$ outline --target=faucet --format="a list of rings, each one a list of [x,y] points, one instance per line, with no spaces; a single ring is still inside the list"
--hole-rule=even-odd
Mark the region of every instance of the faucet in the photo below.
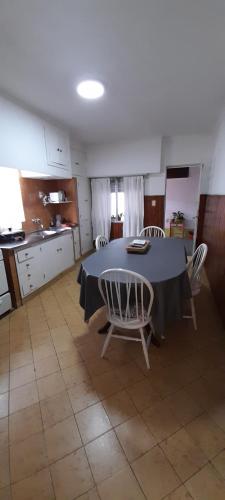
[[[43,231],[44,228],[43,223],[42,223],[40,218],[33,218],[32,221],[34,224],[39,224],[42,231]]]

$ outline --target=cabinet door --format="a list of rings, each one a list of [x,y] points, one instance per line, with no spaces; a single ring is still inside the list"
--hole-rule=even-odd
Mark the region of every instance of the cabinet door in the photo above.
[[[77,227],[73,229],[74,246],[75,260],[79,259],[81,255],[80,242],[80,237],[79,228]]]
[[[67,170],[71,169],[70,161],[69,138],[65,132],[55,127],[46,124],[45,129],[45,137],[47,160],[48,164]]]
[[[42,249],[42,260],[44,273],[45,277],[45,281],[48,282],[60,273],[60,260],[58,248],[59,247],[58,242],[58,238],[47,241],[41,245]]]
[[[91,215],[91,199],[90,182],[88,178],[78,177],[77,179],[78,201],[79,212],[80,232],[81,254],[83,254],[87,252],[93,248],[92,234]]]
[[[34,252],[34,256],[27,260],[22,262],[17,261],[16,259],[17,271],[20,285],[20,289],[22,297],[27,296],[35,290],[41,287],[45,282],[45,277],[42,262],[42,251],[41,246],[37,246],[33,248]]]
[[[74,256],[73,239],[72,233],[69,234],[65,235],[64,235],[59,238],[58,237],[59,243],[59,247],[60,267],[61,271],[60,272],[68,268],[73,266],[75,262]]]

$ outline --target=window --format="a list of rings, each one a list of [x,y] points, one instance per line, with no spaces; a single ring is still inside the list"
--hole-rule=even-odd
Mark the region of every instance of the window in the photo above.
[[[114,221],[123,221],[124,219],[124,200],[123,183],[123,179],[121,178],[114,178],[110,180],[111,194],[111,220]]]
[[[0,231],[10,228],[14,229],[14,230],[22,228],[22,222],[25,220],[20,186],[19,177],[19,172],[14,169],[2,167],[0,165]]]

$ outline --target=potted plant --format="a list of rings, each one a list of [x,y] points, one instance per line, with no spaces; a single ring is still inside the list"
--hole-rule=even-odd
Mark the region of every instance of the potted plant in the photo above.
[[[176,224],[180,224],[184,222],[184,213],[179,211],[175,212],[172,213],[173,217],[172,222]]]

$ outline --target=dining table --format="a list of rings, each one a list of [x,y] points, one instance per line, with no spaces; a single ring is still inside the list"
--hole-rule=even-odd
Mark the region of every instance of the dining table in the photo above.
[[[80,304],[84,311],[84,320],[88,321],[95,312],[104,305],[103,300],[98,287],[98,279],[102,272],[108,269],[124,269],[135,272],[145,277],[152,285],[154,292],[154,298],[152,310],[152,318],[155,330],[159,336],[164,337],[166,328],[172,322],[182,318],[183,312],[184,301],[191,298],[191,289],[188,275],[186,267],[187,263],[187,257],[184,239],[176,238],[157,238],[137,237],[141,239],[149,240],[150,244],[148,251],[144,254],[136,253],[128,253],[127,248],[135,237],[114,239],[109,244],[90,255],[82,261],[78,276],[78,282],[80,285]]]

